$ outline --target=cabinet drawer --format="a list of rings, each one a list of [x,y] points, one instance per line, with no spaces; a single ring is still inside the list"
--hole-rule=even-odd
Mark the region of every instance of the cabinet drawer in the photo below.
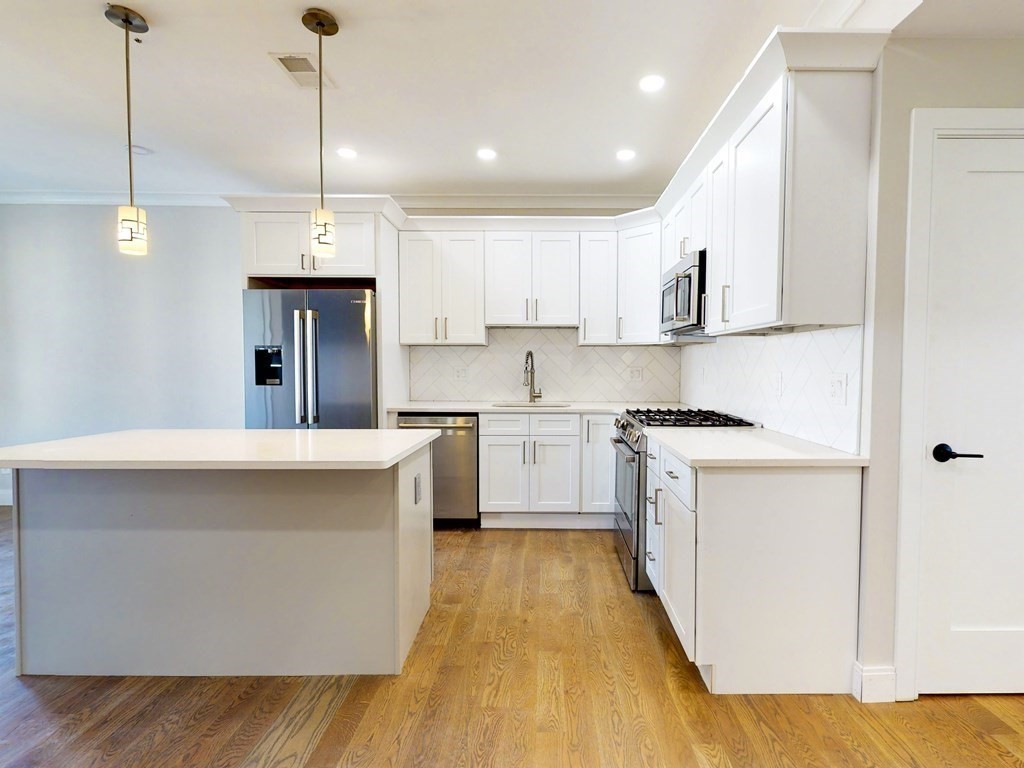
[[[580,415],[576,413],[546,413],[542,414],[529,414],[529,426],[530,434],[534,436],[552,435],[575,436],[580,435]]]
[[[693,512],[695,503],[693,495],[693,480],[691,467],[683,462],[671,453],[665,452],[659,456],[662,468],[661,476],[664,487],[670,490]]]
[[[655,441],[648,440],[646,457],[647,459],[647,467],[648,477],[652,474],[661,476],[662,470],[661,458],[663,449],[661,445]]]
[[[519,435],[526,436],[530,434],[530,415],[517,413],[480,413],[479,418],[479,435]]]

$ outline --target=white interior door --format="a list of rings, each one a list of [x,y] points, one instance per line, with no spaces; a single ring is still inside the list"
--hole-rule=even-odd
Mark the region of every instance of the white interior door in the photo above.
[[[931,180],[927,273],[926,300],[926,333],[920,334],[924,345],[923,443],[916,447],[926,456],[920,476],[921,528],[918,617],[917,688],[920,693],[987,692],[1024,692],[1024,568],[1020,550],[1024,541],[1024,510],[1018,486],[1021,466],[1018,449],[1024,427],[1024,401],[1019,390],[1024,374],[1021,334],[1024,323],[1024,257],[1024,138],[956,138],[935,139]],[[984,454],[984,459],[962,458],[940,462],[931,457],[938,444],[948,444],[955,452]]]

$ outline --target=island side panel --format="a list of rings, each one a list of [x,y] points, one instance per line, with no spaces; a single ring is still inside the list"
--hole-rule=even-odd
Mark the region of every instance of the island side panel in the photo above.
[[[432,579],[433,541],[433,505],[431,447],[427,446],[401,462],[396,473],[396,495],[398,499],[396,576],[398,587],[396,649],[396,672],[401,672],[406,658],[430,605],[430,587]],[[417,477],[419,481],[418,499],[416,494]]]
[[[22,670],[27,674],[149,675],[308,675],[394,672],[395,635],[395,528],[394,469],[371,471],[322,470],[236,471],[112,470],[23,470],[19,472],[20,628]]]

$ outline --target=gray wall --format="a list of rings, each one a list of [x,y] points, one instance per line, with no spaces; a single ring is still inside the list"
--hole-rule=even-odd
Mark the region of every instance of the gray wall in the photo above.
[[[885,48],[876,83],[880,85],[876,135],[877,209],[871,225],[875,233],[869,242],[868,307],[865,335],[865,414],[861,441],[872,462],[866,474],[862,550],[860,661],[866,665],[892,665],[894,656],[896,565],[896,541],[898,517],[900,393],[911,109],[919,107],[1024,107],[1021,74],[1024,70],[1024,40],[1009,40],[893,39]]]
[[[243,400],[240,235],[239,215],[229,208],[155,207],[147,209],[151,236],[149,257],[120,256],[114,240],[116,208],[112,206],[43,205],[1,205],[0,210],[0,446],[129,428],[243,427]]]

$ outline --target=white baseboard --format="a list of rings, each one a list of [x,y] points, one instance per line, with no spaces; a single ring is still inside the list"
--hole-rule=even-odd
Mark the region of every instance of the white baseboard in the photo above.
[[[0,506],[9,506],[13,504],[12,481],[12,474],[10,469],[0,469]]]
[[[852,683],[852,696],[862,703],[896,702],[896,674],[894,666],[864,666],[856,661],[853,668]]]
[[[542,513],[481,513],[481,528],[514,529],[610,529],[614,527],[614,516],[610,514]]]

